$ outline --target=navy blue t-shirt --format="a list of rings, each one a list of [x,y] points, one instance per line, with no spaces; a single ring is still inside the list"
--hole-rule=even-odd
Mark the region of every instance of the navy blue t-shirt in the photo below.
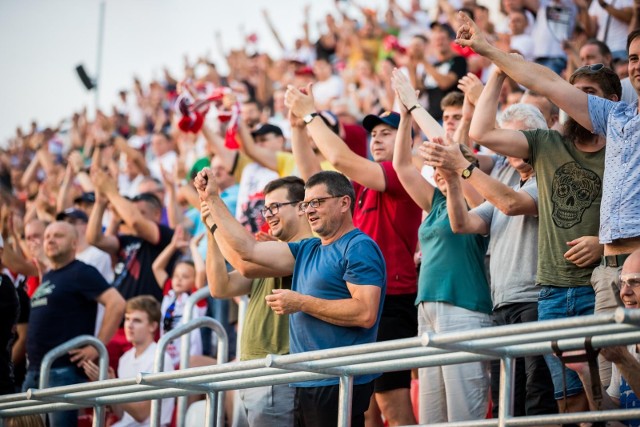
[[[95,268],[80,261],[76,260],[57,270],[52,270],[44,274],[41,284],[33,295],[31,301],[31,309],[27,337],[27,352],[30,370],[39,370],[42,359],[46,353],[55,347],[67,341],[80,335],[94,335],[97,306],[96,299],[110,287],[101,274]],[[68,356],[62,356],[53,363],[52,367],[73,366]]]
[[[376,342],[378,326],[382,310],[386,286],[386,268],[385,261],[377,244],[359,229],[354,229],[328,245],[322,245],[320,239],[312,238],[288,244],[295,259],[294,272],[292,282],[292,290],[304,294],[327,300],[335,300],[352,298],[346,282],[358,285],[380,286],[381,290],[377,321],[372,328],[337,326],[302,312],[297,312],[290,315],[290,353],[296,353]],[[297,387],[311,387],[324,386],[338,383],[338,378],[292,384]],[[379,374],[357,376],[354,380],[354,384],[364,384],[376,378]]]

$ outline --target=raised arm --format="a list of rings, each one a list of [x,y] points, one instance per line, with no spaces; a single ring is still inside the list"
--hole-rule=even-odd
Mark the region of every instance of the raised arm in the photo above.
[[[420,172],[414,165],[412,161],[412,140],[410,135],[411,129],[411,118],[406,108],[402,105],[400,114],[401,118],[397,133],[394,147],[393,166],[401,183],[413,200],[424,210],[428,212],[431,210],[431,205],[434,194],[434,188],[428,181],[421,176]]]
[[[588,95],[573,86],[547,67],[527,61],[522,58],[502,51],[490,44],[485,36],[473,21],[466,14],[458,13],[464,23],[458,30],[456,42],[462,46],[469,46],[477,53],[488,58],[498,66],[501,70],[518,83],[530,89],[547,97],[561,109],[588,130],[593,130],[588,108]]]
[[[461,181],[459,175],[454,171],[443,168],[439,170],[447,185],[447,198],[446,196],[447,209],[451,228],[454,233],[477,234],[485,235],[489,233],[489,225],[477,215],[469,212],[465,200],[461,185]]]
[[[241,149],[250,157],[255,161],[265,167],[274,171],[277,171],[277,158],[276,151],[265,147],[258,146],[243,120],[240,120],[238,126],[238,132],[241,142]]]
[[[526,137],[519,131],[504,129],[500,129],[496,127],[496,118],[499,96],[503,83],[506,78],[505,73],[495,72],[490,77],[478,100],[476,107],[470,126],[469,132],[472,139],[478,143],[500,154],[520,158],[529,158],[529,147]]]
[[[199,172],[194,182],[195,186],[202,201],[206,202],[215,225],[214,233],[220,238],[225,240],[230,246],[243,260],[270,267],[278,272],[277,276],[292,275],[295,260],[287,244],[282,242],[257,242],[251,234],[233,217],[219,195],[214,175],[210,168],[206,168]]]
[[[86,232],[86,238],[88,243],[112,255],[115,255],[119,249],[119,239],[114,235],[106,235],[102,233],[102,221],[107,205],[108,201],[105,196],[98,191],[95,192],[96,200],[93,208],[90,214]]]
[[[304,121],[296,116],[290,110],[288,114],[291,127],[291,145],[295,163],[302,179],[306,181],[311,176],[321,171],[321,166],[317,156],[314,152],[307,134]]]
[[[92,178],[97,191],[102,192],[111,204],[112,208],[116,210],[124,222],[131,227],[137,236],[153,244],[159,243],[160,238],[160,231],[158,225],[152,220],[142,215],[139,209],[137,209],[134,203],[119,194],[115,181],[103,171],[97,168],[92,171]]]
[[[427,137],[431,140],[437,137],[445,137],[445,132],[443,128],[419,103],[415,89],[412,86],[407,76],[399,70],[394,69],[391,79],[392,87],[396,91],[396,95],[400,101],[407,109],[411,110],[410,115]]]
[[[538,213],[536,201],[526,192],[522,191],[517,191],[495,179],[491,177],[476,167],[466,181],[479,193],[494,206],[505,214],[510,216],[519,215],[530,215],[534,216]],[[462,153],[457,145],[446,146],[433,143],[426,143],[422,145],[425,155],[430,159],[426,163],[431,166],[453,171],[457,176],[461,176],[463,170],[469,166],[470,162],[464,158]]]
[[[169,275],[166,269],[174,254],[179,250],[183,250],[189,244],[185,236],[185,232],[182,226],[177,226],[170,242],[156,258],[152,264],[152,271],[155,279],[161,289],[163,289],[164,285],[169,277]]]
[[[328,127],[320,117],[316,116],[307,126],[312,137],[318,148],[329,162],[338,170],[353,180],[368,188],[378,191],[384,191],[386,187],[386,182],[383,170],[376,162],[363,158],[352,151],[345,142]],[[296,117],[304,117],[316,112],[310,84],[307,87],[308,96],[290,84],[285,95],[285,103]]]
[[[237,151],[227,149],[224,144],[224,140],[215,132],[205,124],[201,131],[206,140],[211,151],[223,161],[224,166],[228,171],[232,171],[235,161],[236,161]]]
[[[244,277],[237,271],[229,273],[226,266],[225,259],[220,251],[215,238],[211,233],[207,233],[206,275],[209,288],[212,296],[216,298],[228,298],[248,294],[251,289],[251,280]]]
[[[193,236],[189,242],[189,247],[191,255],[193,261],[196,274],[195,283],[195,288],[200,289],[204,287],[207,283],[205,262],[200,253],[198,247],[202,239],[206,237],[204,232],[199,235]]]

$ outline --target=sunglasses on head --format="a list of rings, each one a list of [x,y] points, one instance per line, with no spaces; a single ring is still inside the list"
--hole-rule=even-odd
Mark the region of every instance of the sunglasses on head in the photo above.
[[[595,63],[597,64],[586,65],[576,69],[574,73],[581,72],[596,73],[603,69],[605,65],[601,63]]]

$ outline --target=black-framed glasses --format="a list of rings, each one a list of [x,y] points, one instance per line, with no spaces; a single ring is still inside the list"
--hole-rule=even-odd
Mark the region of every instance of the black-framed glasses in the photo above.
[[[597,63],[595,64],[594,64],[582,66],[575,70],[574,73],[581,72],[595,73],[598,72],[604,68],[606,66],[602,63]]]
[[[287,205],[293,205],[301,202],[299,201],[294,201],[292,202],[282,203],[278,202],[270,204],[269,206],[265,206],[260,210],[262,214],[262,215],[266,217],[267,213],[267,212],[271,215],[276,215],[279,211],[280,207]]]
[[[336,198],[343,197],[343,195],[339,195],[337,196],[330,196],[318,198],[313,199],[307,202],[301,202],[299,206],[299,210],[304,213],[305,212],[306,212],[309,207],[316,209],[326,200]]]

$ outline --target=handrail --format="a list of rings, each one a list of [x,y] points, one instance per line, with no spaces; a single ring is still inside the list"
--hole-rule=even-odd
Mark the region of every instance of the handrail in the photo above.
[[[227,363],[228,353],[228,337],[224,328],[219,322],[207,316],[203,316],[192,320],[168,332],[161,337],[157,345],[153,369],[155,373],[163,372],[164,366],[166,347],[176,338],[182,336],[189,337],[189,333],[193,330],[202,327],[207,327],[213,330],[218,336],[217,364]],[[217,426],[222,426],[224,421],[224,393],[218,392],[217,398],[210,395],[210,391],[200,388],[207,393],[207,400],[214,399],[217,401],[217,406],[216,417],[207,416],[211,423],[208,427],[212,427],[215,418]],[[156,399],[151,401],[150,427],[160,427],[161,415],[161,407],[162,403],[161,399]],[[138,383],[144,384],[145,380],[145,374],[140,374]],[[189,349],[187,345],[187,349],[181,348],[182,353],[188,353]]]
[[[100,340],[93,336],[87,335],[81,335],[70,340],[55,347],[45,354],[41,363],[39,385],[40,390],[47,388],[49,382],[51,367],[54,361],[60,357],[68,354],[70,350],[88,345],[95,347],[99,355],[99,365],[98,363],[99,372],[98,381],[106,380],[108,376],[109,359],[107,350],[104,344]],[[102,427],[105,423],[105,410],[104,406],[94,405],[93,410],[94,411],[92,425],[94,427]],[[27,397],[29,400],[36,390],[30,388],[27,392]]]
[[[560,319],[441,334],[426,334],[420,337],[288,355],[272,355],[263,359],[235,362],[163,373],[140,374],[137,384],[127,383],[115,389],[115,379],[94,384],[81,384],[76,387],[66,386],[37,391],[27,402],[21,394],[0,397],[0,418],[10,416],[117,403],[190,395],[206,390],[211,392],[339,377],[341,386],[339,416],[341,426],[348,424],[348,412],[350,408],[349,386],[354,376],[379,372],[403,370],[416,367],[437,366],[501,358],[501,410],[498,419],[468,421],[447,424],[465,426],[522,426],[587,421],[620,420],[640,417],[640,409],[634,409],[537,416],[513,417],[509,402],[509,388],[513,386],[512,359],[523,356],[552,353],[551,342],[555,340],[564,352],[584,348],[586,333],[592,337],[592,345],[596,348],[640,342],[640,310],[627,310],[620,308],[616,312],[565,319]],[[55,398],[57,402],[34,400],[46,396]],[[484,354],[489,347],[495,351],[494,355]],[[70,403],[59,403],[63,399]]]

